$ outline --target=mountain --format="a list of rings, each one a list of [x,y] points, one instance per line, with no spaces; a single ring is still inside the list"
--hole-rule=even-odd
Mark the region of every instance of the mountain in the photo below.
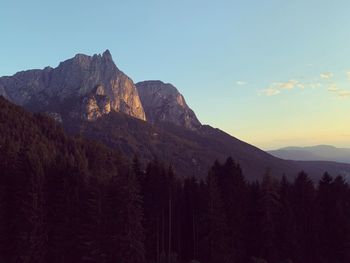
[[[66,136],[60,124],[43,114],[33,114],[9,102],[0,95],[0,238],[0,262],[54,262],[58,263],[77,262],[119,262],[120,258],[133,257],[128,262],[145,262],[134,258],[143,258],[144,251],[143,210],[138,181],[131,172],[132,168],[129,161],[123,158],[114,151],[94,141]]]
[[[284,174],[294,178],[300,170],[305,170],[313,179],[317,179],[326,171],[334,175],[350,175],[350,164],[346,164],[331,162],[312,162],[290,161],[279,159],[218,129],[200,123],[195,114],[187,105],[184,98],[174,86],[160,81],[144,81],[134,85],[131,79],[118,69],[108,50],[101,55],[90,56],[79,54],[73,58],[63,62],[56,68],[48,67],[42,70],[32,70],[20,72],[11,77],[0,77],[0,95],[32,112],[42,112],[61,123],[65,130],[71,135],[81,136],[99,141],[110,147],[131,158],[135,155],[145,162],[157,159],[167,164],[171,164],[178,175],[184,177],[193,175],[202,178],[206,175],[209,167],[216,159],[222,162],[229,156],[239,163],[246,177],[250,180],[260,179],[264,173],[268,172],[272,175],[280,177]]]
[[[333,146],[327,145],[317,145],[319,146],[301,147],[287,147],[276,150],[269,151],[269,153],[279,158],[290,160],[318,161],[331,161],[345,163],[350,163],[350,149],[346,148],[337,148]]]
[[[164,122],[160,125],[156,125],[133,118],[121,113],[115,112],[111,113],[93,122],[84,121],[78,122],[65,123],[65,129],[72,135],[80,135],[87,138],[98,140],[107,145],[115,149],[131,158],[136,155],[144,162],[155,159],[159,159],[173,166],[178,175],[185,177],[193,175],[204,178],[211,164],[217,159],[223,161],[230,155],[237,161],[239,161],[246,175],[250,179],[256,179],[260,177],[269,166],[273,174],[280,175],[286,170],[291,171],[296,174],[298,169],[286,161],[280,160],[217,129],[207,126],[203,126],[196,132],[168,122]],[[251,160],[255,160],[255,165],[251,165]]]
[[[48,67],[42,70],[31,70],[19,72],[12,76],[0,77],[0,94],[11,101],[28,109],[34,111],[47,112],[59,119],[79,117],[89,120],[94,120],[103,115],[108,114],[111,110],[123,112],[129,115],[145,121],[145,114],[136,88],[132,80],[117,68],[112,59],[111,53],[107,50],[101,55],[96,55],[90,56],[82,54],[78,54],[73,58],[60,63],[58,67],[54,68]]]
[[[78,262],[119,262],[134,263],[157,262],[160,256],[160,236],[174,244],[170,249],[175,256],[173,262],[293,262],[329,262],[348,262],[348,244],[350,239],[349,188],[343,178],[337,177],[333,180],[327,175],[319,183],[320,187],[315,189],[305,173],[300,173],[294,182],[276,181],[265,175],[260,185],[247,182],[239,166],[230,158],[220,165],[216,161],[206,181],[198,181],[193,178],[180,179],[169,169],[156,160],[150,162],[144,171],[136,159],[131,163],[112,150],[96,142],[79,137],[73,138],[66,135],[60,124],[43,114],[33,114],[11,103],[0,96],[0,216],[1,220],[0,235],[0,262],[53,262],[57,263]],[[173,124],[161,123],[170,126],[160,128],[123,113],[112,111],[94,121],[83,120],[89,126],[103,121],[106,123],[94,126],[91,132],[108,125],[117,133],[115,122],[120,123],[120,137],[132,133],[124,141],[136,139],[144,143],[154,131],[163,130],[164,140],[172,141],[187,153],[191,149],[197,149],[186,140],[193,140],[197,146],[205,146],[206,137],[200,137],[198,133]],[[259,166],[258,155],[262,152],[208,126],[203,126],[199,133],[209,135],[212,143],[228,142],[226,146],[235,143],[243,155],[252,153],[251,158]],[[264,253],[266,241],[272,244],[267,250],[273,253]],[[310,242],[314,243],[311,257],[309,253]],[[294,249],[288,249],[291,243],[299,245]],[[158,141],[158,147],[169,145]],[[175,129],[173,134],[164,131],[169,129]],[[281,236],[277,242],[273,241],[275,236]],[[231,241],[238,245],[231,249]],[[110,134],[100,133],[107,135],[101,139],[108,139]],[[308,259],[299,261],[300,255]],[[261,251],[251,248],[262,247]],[[156,144],[158,135],[154,134]],[[193,250],[197,246],[195,257]],[[206,156],[204,151],[199,156]]]
[[[117,150],[130,158],[136,154],[143,163],[156,159],[172,165],[176,173],[181,177],[195,176],[199,178],[205,177],[211,164],[217,159],[222,163],[229,156],[239,163],[247,180],[259,180],[268,171],[272,176],[280,177],[284,174],[293,179],[302,170],[308,173],[313,180],[318,180],[326,170],[333,175],[341,174],[346,177],[350,177],[350,164],[346,164],[331,162],[314,162],[290,161],[279,159],[220,130],[204,124],[197,130],[191,130],[169,122],[162,122],[156,125],[136,119],[119,112],[112,112],[93,122],[84,120],[64,124],[67,131],[72,135],[77,135],[96,140]]]
[[[146,114],[147,120],[154,124],[157,124],[164,121],[179,125],[192,130],[198,130],[201,125],[195,114],[188,106],[182,94],[171,84],[160,81],[144,81],[136,84],[140,98]]]

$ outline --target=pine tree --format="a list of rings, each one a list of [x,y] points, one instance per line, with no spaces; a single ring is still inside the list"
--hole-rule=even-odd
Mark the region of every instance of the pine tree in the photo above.
[[[79,210],[80,204],[80,175],[84,176],[83,172],[76,168],[75,161],[72,156],[67,155],[59,157],[55,160],[55,163],[48,172],[50,176],[47,177],[45,188],[46,212],[45,220],[48,233],[48,250],[47,261],[54,262],[76,262],[79,258],[78,249],[80,245],[78,236],[80,229],[79,215],[81,211]]]
[[[182,246],[183,254],[183,259],[187,262],[193,260],[198,259],[198,242],[199,244],[198,236],[199,232],[200,208],[200,198],[199,185],[195,177],[193,176],[184,180],[182,199],[181,205],[182,217],[181,216],[182,221],[181,223],[182,227],[183,247]]]
[[[295,180],[293,188],[293,210],[295,215],[296,229],[296,237],[297,247],[295,253],[295,258],[297,262],[317,262],[320,256],[317,250],[319,240],[318,239],[317,229],[318,229],[316,217],[317,217],[316,194],[315,189],[313,183],[306,173],[302,171],[300,172]]]
[[[230,262],[232,259],[230,254],[229,245],[229,240],[227,235],[228,231],[227,220],[224,210],[223,203],[220,195],[220,191],[218,186],[216,177],[210,171],[207,179],[208,191],[209,198],[208,201],[208,221],[209,225],[208,234],[208,245],[209,257],[208,261],[214,263],[221,263]]]
[[[296,228],[294,215],[292,205],[292,186],[284,174],[280,183],[279,189],[279,193],[280,207],[278,212],[277,221],[277,242],[279,254],[281,260],[287,260],[291,258],[294,254],[296,247]]]
[[[135,174],[137,181],[139,181],[139,184],[142,184],[144,179],[145,179],[144,177],[145,175],[143,171],[142,172],[141,164],[137,156],[134,156],[132,164],[132,169],[134,174]]]
[[[106,262],[107,258],[107,252],[108,243],[110,240],[110,236],[107,227],[107,210],[106,206],[107,200],[106,192],[107,188],[100,183],[96,177],[90,177],[83,195],[84,201],[83,211],[79,236],[80,242],[81,256],[80,261],[85,262],[93,262],[100,263]]]
[[[221,167],[221,173],[217,177],[220,188],[228,223],[230,244],[230,250],[232,258],[237,262],[243,262],[245,259],[245,253],[246,253],[244,244],[245,242],[244,225],[246,221],[246,213],[247,187],[240,165],[235,163],[230,156]]]
[[[278,214],[280,207],[280,198],[278,190],[278,184],[277,180],[270,175],[268,171],[264,175],[261,186],[261,198],[259,201],[260,206],[261,224],[260,222],[261,230],[261,248],[260,257],[265,259],[269,262],[276,262],[279,257],[277,249],[277,222]]]
[[[247,212],[246,221],[244,229],[245,230],[246,242],[245,242],[247,258],[251,258],[253,256],[257,257],[260,255],[261,247],[261,231],[262,225],[261,227],[262,218],[259,200],[261,200],[261,187],[259,182],[255,181],[248,185],[247,206]]]
[[[164,214],[164,209],[166,197],[164,192],[168,192],[166,188],[164,190],[165,184],[165,178],[163,169],[157,160],[155,160],[147,165],[146,172],[144,176],[144,180],[142,182],[141,191],[143,198],[144,216],[143,225],[145,229],[145,242],[146,260],[151,261],[160,262],[160,255],[165,248],[164,239],[164,229],[163,225],[165,213]]]
[[[43,195],[44,177],[42,165],[40,161],[30,148],[20,150],[13,167],[10,167],[5,176],[4,187],[4,192],[2,197],[3,205],[3,209],[1,225],[2,245],[2,257],[5,262],[44,262],[44,258],[46,253],[46,230],[44,226],[44,197]]]
[[[337,176],[334,180],[332,184],[334,198],[334,202],[333,206],[334,210],[333,219],[333,229],[332,236],[330,237],[333,242],[332,246],[333,250],[330,254],[332,255],[331,260],[332,261],[346,262],[350,261],[350,205],[349,194],[350,192],[349,187],[342,176]]]
[[[318,189],[318,200],[320,208],[320,221],[321,225],[320,230],[320,250],[323,256],[328,263],[333,257],[332,253],[334,252],[334,240],[333,235],[335,224],[333,217],[337,215],[335,215],[335,198],[332,185],[333,179],[328,173],[325,173],[319,182]]]

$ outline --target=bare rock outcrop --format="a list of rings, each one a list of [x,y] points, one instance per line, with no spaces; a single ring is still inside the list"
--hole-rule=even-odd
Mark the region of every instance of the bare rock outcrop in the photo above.
[[[157,123],[166,121],[186,128],[192,130],[197,130],[201,125],[195,114],[189,107],[186,103],[185,99],[173,85],[166,83],[156,80],[158,81],[146,81],[140,82],[136,84],[141,100],[143,106],[146,113],[146,117],[149,122],[153,123]]]
[[[116,67],[110,53],[107,49],[102,55],[98,54],[91,56],[79,54],[72,58],[60,63],[58,67],[54,68],[48,67],[42,70],[31,70],[19,72],[12,76],[0,77],[0,94],[17,104],[31,109],[43,111],[52,111],[52,107],[57,107],[53,110],[62,109],[67,109],[66,105],[67,101],[81,103],[81,98],[83,98],[83,105],[75,105],[74,110],[85,108],[86,112],[82,111],[80,117],[86,118],[92,120],[106,114],[112,110],[122,112],[139,119],[146,120],[145,113],[139,97],[138,92],[132,80]],[[79,112],[70,112],[68,116],[79,116]]]

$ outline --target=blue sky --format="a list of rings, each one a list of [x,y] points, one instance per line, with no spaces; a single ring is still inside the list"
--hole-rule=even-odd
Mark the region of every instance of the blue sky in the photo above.
[[[269,149],[290,145],[331,144],[342,147],[350,147],[350,126],[348,118],[350,111],[350,30],[349,1],[301,0],[286,1],[276,0],[217,1],[193,0],[144,0],[98,1],[84,0],[38,1],[0,0],[0,30],[1,40],[0,59],[0,75],[11,75],[20,70],[53,66],[77,53],[95,54],[109,48],[118,67],[130,76],[135,82],[148,79],[158,79],[172,83],[181,91],[202,122],[222,129],[234,136],[265,149]]]

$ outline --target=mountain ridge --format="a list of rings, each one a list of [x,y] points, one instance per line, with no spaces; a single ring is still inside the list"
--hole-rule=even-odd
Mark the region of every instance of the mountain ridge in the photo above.
[[[168,122],[162,122],[156,125],[133,118],[118,112],[113,112],[93,122],[84,121],[67,124],[65,128],[70,134],[82,136],[91,139],[97,140],[110,147],[116,149],[130,158],[136,156],[144,162],[157,159],[173,166],[176,173],[181,177],[186,177],[194,175],[199,178],[205,177],[211,164],[216,160],[223,162],[229,156],[239,163],[247,180],[260,180],[267,171],[271,176],[279,177],[285,175],[292,179],[302,170],[308,173],[315,182],[327,171],[331,174],[336,175],[340,174],[348,179],[350,175],[350,165],[331,162],[304,162],[283,160],[275,157],[216,128],[203,124],[199,130],[190,130]]]
[[[63,61],[55,68],[47,67],[42,70],[31,70],[18,72],[12,76],[0,77],[0,94],[17,104],[34,111],[47,111],[62,114],[62,112],[58,112],[61,105],[64,108],[70,107],[70,112],[67,114],[83,117],[92,120],[109,112],[108,108],[117,111],[124,112],[134,117],[145,120],[145,114],[135,85],[131,79],[117,68],[108,49],[102,55],[98,54],[90,56],[83,54],[77,54],[73,58]],[[99,105],[98,98],[94,95],[105,96],[103,105]],[[98,86],[103,90],[103,94],[95,94],[94,92]],[[79,103],[72,105],[66,102],[73,98]],[[78,105],[85,100],[85,106]]]
[[[332,161],[344,163],[350,163],[350,148],[340,148],[330,145],[317,145],[313,146],[300,147],[292,146],[285,147],[275,150],[267,151],[271,154],[279,158],[293,160],[316,161],[316,160],[327,161]]]
[[[72,58],[62,62],[55,68],[46,67],[42,70],[32,70],[20,72],[11,77],[0,77],[0,94],[10,98],[12,102],[20,105],[31,112],[43,112],[62,123],[63,127],[71,134],[97,140],[108,146],[118,150],[130,158],[137,154],[145,161],[150,161],[155,158],[161,158],[166,162],[173,164],[175,170],[182,176],[196,175],[200,177],[205,176],[211,163],[217,159],[223,161],[229,156],[233,157],[241,166],[249,180],[256,180],[262,177],[265,171],[278,178],[284,174],[293,177],[301,170],[308,172],[313,179],[318,179],[326,171],[335,174],[350,175],[350,165],[327,162],[306,162],[286,161],[275,157],[216,128],[201,124],[194,112],[190,109],[181,93],[171,84],[160,81],[148,81],[140,82],[135,85],[131,79],[117,68],[108,49],[102,54],[90,56],[82,54],[78,54]]]

